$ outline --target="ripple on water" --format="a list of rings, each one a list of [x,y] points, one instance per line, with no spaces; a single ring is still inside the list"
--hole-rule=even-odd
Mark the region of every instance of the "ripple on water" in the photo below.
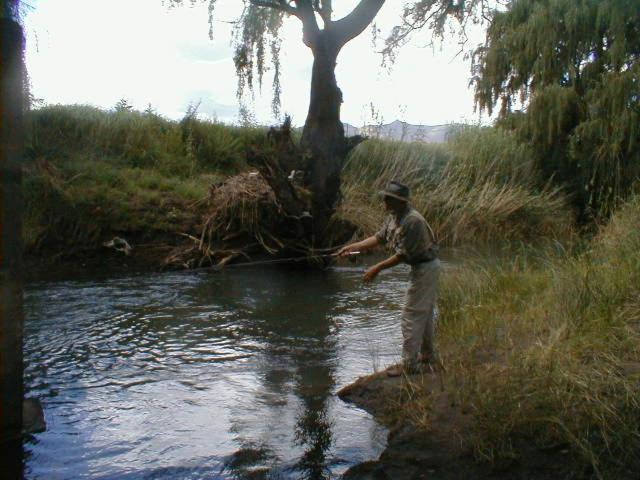
[[[399,311],[404,293],[404,275],[382,275],[376,284],[361,285],[362,268],[315,273],[258,270],[217,275],[176,273],[69,282],[38,283],[28,287],[25,296],[25,378],[27,393],[42,397],[49,429],[28,443],[27,478],[212,478],[236,478],[250,471],[265,469],[282,478],[299,478],[322,470],[339,474],[352,464],[377,457],[383,448],[386,432],[367,414],[336,399],[336,390],[356,377],[393,362],[400,352]]]

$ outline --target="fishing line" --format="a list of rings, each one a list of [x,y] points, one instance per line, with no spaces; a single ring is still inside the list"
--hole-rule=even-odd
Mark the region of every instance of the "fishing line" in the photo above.
[[[337,254],[332,254],[316,255],[278,259],[237,263],[233,263],[225,265],[217,265],[213,267],[213,270],[218,271],[230,268],[234,268],[258,266],[278,264],[302,262],[338,258]],[[362,252],[358,251],[355,251],[347,253],[347,257],[354,258]]]

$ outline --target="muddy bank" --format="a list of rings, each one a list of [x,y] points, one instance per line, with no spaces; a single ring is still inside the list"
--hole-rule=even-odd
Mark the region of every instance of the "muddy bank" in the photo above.
[[[158,272],[165,268],[164,261],[168,254],[178,246],[186,242],[173,236],[159,237],[151,240],[146,236],[124,235],[117,238],[123,238],[131,246],[131,251],[127,254],[113,247],[106,247],[102,243],[89,245],[85,247],[50,247],[34,252],[26,252],[24,256],[24,273],[26,281],[73,278],[88,273],[94,274],[98,272],[106,274]]]
[[[299,206],[300,215],[293,215],[283,207],[285,202],[260,173],[253,171],[236,175],[210,186],[208,196],[181,209],[182,222],[172,223],[170,210],[157,209],[153,211],[154,218],[172,226],[161,231],[156,224],[146,222],[143,228],[117,229],[115,224],[104,221],[98,227],[92,226],[93,218],[88,214],[78,223],[57,225],[45,230],[26,254],[27,277],[37,278],[52,271],[73,275],[73,272],[104,270],[111,272],[128,272],[191,269],[213,267],[219,268],[234,263],[298,257],[312,258],[332,250],[331,246],[345,244],[357,231],[357,227],[350,222],[336,218],[328,225],[323,240],[317,243],[311,236],[312,219],[306,205]],[[306,190],[286,183],[286,187],[280,187],[292,196],[304,197]],[[87,232],[81,241],[77,229]],[[139,216],[144,219],[147,212],[141,212]]]
[[[344,401],[355,404],[375,416],[377,420],[390,428],[387,447],[377,460],[363,463],[351,468],[344,474],[343,479],[349,480],[478,479],[488,478],[501,479],[541,479],[590,478],[592,472],[576,471],[567,446],[557,445],[544,449],[537,448],[524,438],[514,447],[523,454],[519,458],[492,464],[480,461],[475,457],[470,442],[473,428],[471,412],[466,411],[442,387],[445,374],[433,373],[396,378],[388,378],[383,371],[360,379],[339,391],[338,396]],[[431,401],[430,418],[413,418],[405,412],[400,416],[401,405],[418,389],[426,389]]]

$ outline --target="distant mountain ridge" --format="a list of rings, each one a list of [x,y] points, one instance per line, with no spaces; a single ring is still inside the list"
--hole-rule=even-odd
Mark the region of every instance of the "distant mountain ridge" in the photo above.
[[[433,125],[415,125],[396,120],[388,124],[376,125],[366,125],[360,128],[347,123],[343,123],[346,136],[363,135],[373,138],[379,138],[399,141],[433,143],[441,143],[446,142],[448,138],[453,132],[457,128],[457,124]]]

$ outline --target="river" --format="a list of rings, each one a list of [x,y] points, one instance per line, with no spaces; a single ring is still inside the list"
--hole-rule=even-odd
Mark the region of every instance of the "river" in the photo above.
[[[322,272],[271,268],[239,269],[216,273],[203,271],[120,276],[98,275],[66,281],[41,281],[28,283],[25,293],[25,394],[42,399],[48,429],[26,441],[26,478],[33,479],[258,479],[338,478],[349,466],[378,457],[385,446],[387,431],[365,412],[341,401],[335,392],[356,379],[399,360],[401,340],[399,316],[408,270],[401,267],[382,273],[375,282],[365,285],[360,280],[365,267],[347,266]]]

